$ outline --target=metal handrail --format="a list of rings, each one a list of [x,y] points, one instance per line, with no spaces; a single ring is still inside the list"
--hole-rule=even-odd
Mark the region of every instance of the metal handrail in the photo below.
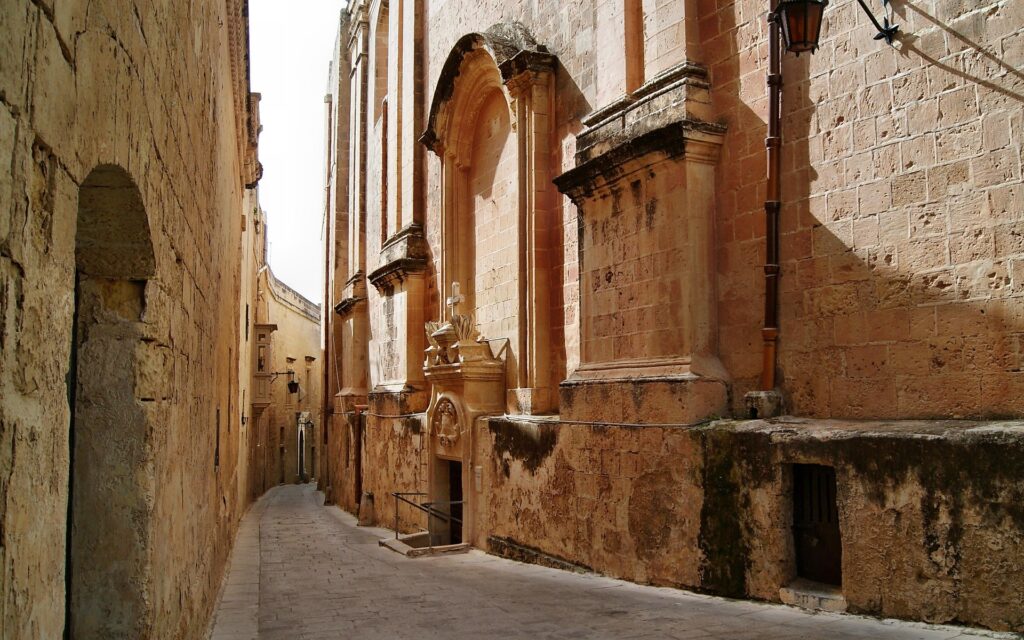
[[[452,506],[450,505],[460,505],[465,502],[461,500],[459,501],[435,501],[422,503],[425,511],[428,509],[438,517],[445,520],[449,524],[453,522],[460,524],[463,524],[462,520],[446,512],[433,510],[435,504]]]
[[[449,506],[457,504],[461,505],[465,501],[431,501],[420,504],[408,499],[404,496],[424,496],[429,494],[421,492],[392,492],[391,494],[395,499],[395,518],[394,523],[395,539],[399,539],[398,516],[398,512],[399,500],[427,514],[428,516],[428,535],[429,539],[428,546],[433,547],[433,537],[430,517],[435,517],[443,520],[450,525],[453,522],[463,525],[461,518],[457,518],[449,513],[435,509],[433,505],[447,505]]]

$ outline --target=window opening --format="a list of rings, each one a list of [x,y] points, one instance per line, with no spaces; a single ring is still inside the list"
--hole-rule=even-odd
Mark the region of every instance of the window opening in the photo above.
[[[643,4],[641,0],[624,0],[624,31],[626,74],[626,94],[633,92],[643,85],[645,79],[644,38],[644,25]]]

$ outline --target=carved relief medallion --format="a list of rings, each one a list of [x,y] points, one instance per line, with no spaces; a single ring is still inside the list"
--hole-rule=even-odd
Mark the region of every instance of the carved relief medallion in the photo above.
[[[438,402],[433,415],[431,427],[432,432],[438,437],[440,445],[447,448],[453,446],[458,440],[460,434],[457,410],[451,400],[444,398]]]

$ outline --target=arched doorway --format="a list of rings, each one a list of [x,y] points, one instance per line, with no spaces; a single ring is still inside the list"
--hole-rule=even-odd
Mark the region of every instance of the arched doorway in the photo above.
[[[151,608],[149,563],[150,519],[153,501],[153,469],[149,438],[148,410],[136,393],[136,377],[147,352],[143,321],[147,281],[156,275],[155,260],[148,221],[138,188],[124,169],[113,165],[99,165],[80,186],[76,238],[75,310],[68,384],[69,401],[71,408],[69,490],[66,550],[66,638],[148,638]]]

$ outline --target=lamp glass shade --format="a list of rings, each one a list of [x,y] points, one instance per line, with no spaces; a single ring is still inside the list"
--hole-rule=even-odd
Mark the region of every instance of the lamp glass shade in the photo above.
[[[287,385],[289,393],[297,393],[299,386],[299,381],[288,381]]]
[[[814,52],[818,47],[822,22],[823,11],[827,5],[827,0],[781,0],[776,9],[786,50],[798,55],[803,52]]]

